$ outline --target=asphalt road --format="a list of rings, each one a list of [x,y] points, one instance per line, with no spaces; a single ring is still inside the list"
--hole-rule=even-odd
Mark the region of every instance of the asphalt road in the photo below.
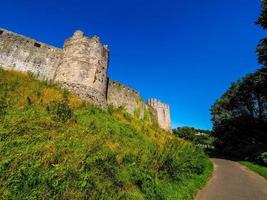
[[[267,180],[255,173],[249,170],[242,166],[237,162],[221,159],[212,159],[214,166],[214,171],[213,176],[206,186],[199,192],[195,200],[267,200]]]

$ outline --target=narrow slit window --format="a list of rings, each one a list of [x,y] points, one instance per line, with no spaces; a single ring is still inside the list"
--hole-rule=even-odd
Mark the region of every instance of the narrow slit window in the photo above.
[[[38,43],[34,43],[34,46],[40,48],[41,46],[42,45]]]

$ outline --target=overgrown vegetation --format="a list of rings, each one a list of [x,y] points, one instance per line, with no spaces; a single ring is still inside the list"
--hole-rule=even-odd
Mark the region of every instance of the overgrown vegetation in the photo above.
[[[260,175],[267,179],[267,167],[262,166],[251,162],[245,161],[241,161],[240,163],[253,171],[254,171]]]
[[[198,149],[192,144],[170,134],[158,128],[149,117],[142,121],[130,115],[121,108],[117,109],[110,107],[106,112],[77,98],[72,94],[58,88],[36,80],[31,76],[12,71],[0,70],[0,195],[2,199],[151,199],[191,199],[195,193],[206,181],[211,173],[212,167],[210,162],[202,151]]]

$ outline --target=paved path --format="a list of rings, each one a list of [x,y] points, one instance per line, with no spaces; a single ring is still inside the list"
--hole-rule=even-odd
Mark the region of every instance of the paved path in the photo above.
[[[195,200],[267,200],[267,180],[253,172],[240,165],[239,163],[227,160],[221,159],[212,159],[214,166],[214,171],[213,176],[206,186],[199,192]]]

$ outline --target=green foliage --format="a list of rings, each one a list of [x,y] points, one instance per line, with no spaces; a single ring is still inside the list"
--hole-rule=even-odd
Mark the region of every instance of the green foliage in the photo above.
[[[27,71],[27,75],[32,79],[33,79],[33,80],[37,78],[37,76],[32,72],[31,71]]]
[[[73,113],[67,101],[62,101],[58,102],[52,101],[47,107],[47,111],[53,119],[59,121],[66,122],[72,118],[73,114]]]
[[[262,63],[264,67],[267,67],[267,38],[263,38],[260,42],[257,47],[258,59],[258,60],[261,65]],[[267,29],[267,0],[262,0],[261,14],[256,23],[262,27],[263,29]]]
[[[0,96],[0,117],[6,114],[6,111],[8,107],[8,105],[5,98]]]
[[[259,153],[266,151],[267,135],[266,136],[267,128],[267,68],[262,68],[256,72],[248,75],[231,86],[225,94],[211,107],[214,136],[216,137],[215,146],[223,153],[242,159],[255,159]]]
[[[157,120],[156,116],[151,109],[145,109],[144,112],[144,121],[149,121],[151,124],[156,125],[157,124]]]
[[[173,134],[181,138],[194,143],[195,145],[200,146],[206,148],[212,148],[214,139],[211,135],[211,132],[207,130],[203,130],[197,129],[190,127],[179,127],[175,129],[173,129]]]
[[[245,161],[241,161],[240,163],[250,169],[254,171],[260,175],[267,179],[267,167],[261,166],[257,164],[251,162]]]
[[[137,106],[134,111],[134,115],[135,117],[140,119],[141,117],[142,100],[139,98],[138,98],[134,101],[136,101],[136,104]]]
[[[267,152],[263,152],[262,154],[261,152],[257,159],[259,163],[261,163],[263,165],[267,166]]]
[[[130,115],[122,108],[117,109],[111,106],[105,111],[78,99],[70,93],[66,95],[64,91],[36,80],[32,77],[17,72],[0,70],[0,94],[4,94],[2,107],[5,114],[0,119],[0,195],[2,199],[134,199],[191,199],[198,189],[204,184],[211,172],[210,162],[203,152],[190,143],[176,137],[160,129],[146,120],[140,120]]]
[[[63,89],[63,97],[66,102],[68,98],[70,94],[70,93],[67,89]]]
[[[267,0],[261,0],[262,5],[261,8],[261,13],[259,17],[257,22],[255,22],[261,26],[263,27],[261,28],[267,29]]]
[[[142,117],[141,116],[141,108],[139,107],[135,109],[134,112],[134,116],[138,118]]]
[[[258,56],[258,62],[264,66],[265,67],[267,67],[267,38],[262,38],[264,39],[261,39],[259,44],[258,44],[256,49]]]
[[[189,141],[193,141],[197,132],[196,131],[195,132],[193,128],[189,127],[179,127],[173,130],[173,134],[177,135],[179,137]]]

